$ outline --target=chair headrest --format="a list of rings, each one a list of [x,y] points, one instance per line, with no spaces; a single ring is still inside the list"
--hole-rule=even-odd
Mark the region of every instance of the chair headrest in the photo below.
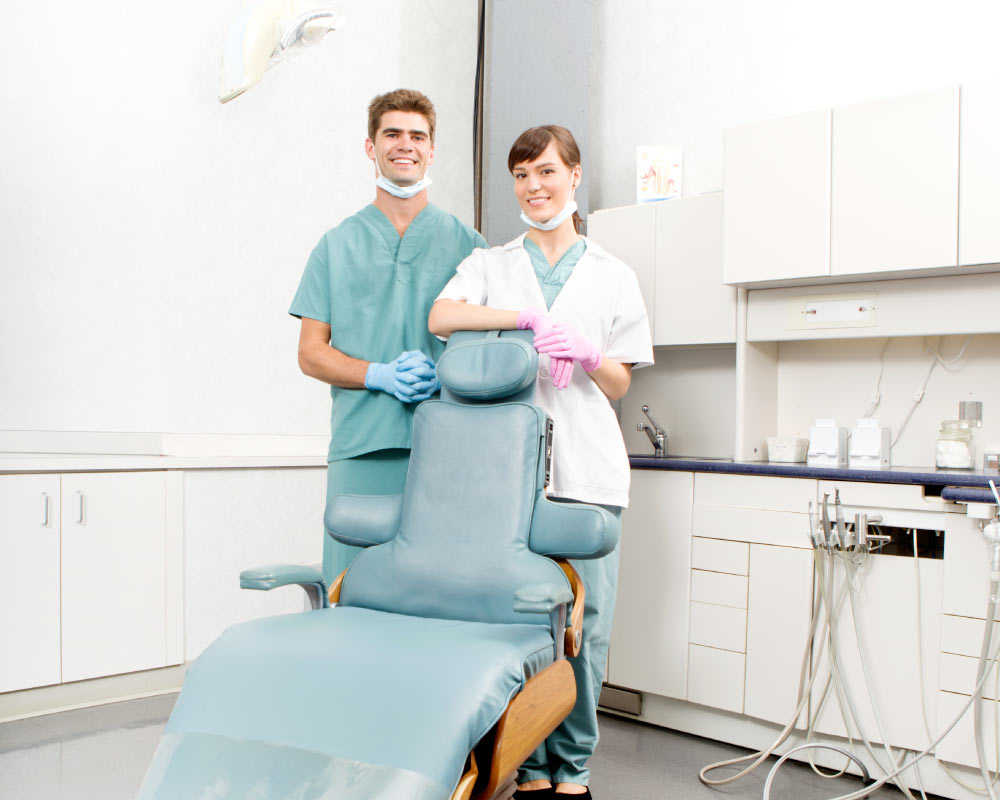
[[[437,375],[444,389],[456,397],[469,401],[485,401],[512,397],[520,394],[533,385],[538,370],[538,355],[534,348],[532,331],[457,331],[450,337],[447,348],[438,360]]]

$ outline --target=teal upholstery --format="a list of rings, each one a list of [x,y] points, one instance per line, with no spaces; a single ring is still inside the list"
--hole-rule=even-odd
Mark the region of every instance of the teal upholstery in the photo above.
[[[530,402],[538,362],[527,332],[455,334],[440,362],[443,400],[423,402],[414,413],[413,447],[403,496],[332,497],[324,520],[330,534],[347,543],[365,546],[347,570],[336,607],[252,621],[229,628],[192,666],[138,798],[176,800],[209,795],[214,798],[301,798],[447,800],[459,781],[469,752],[490,731],[526,680],[559,658],[566,607],[572,596],[565,572],[545,554],[567,552],[576,558],[599,557],[618,540],[613,518],[602,507],[550,502],[544,496],[547,417]],[[317,573],[281,565],[245,572],[242,583],[261,590],[296,582],[308,585]],[[498,390],[514,398],[495,403]]]

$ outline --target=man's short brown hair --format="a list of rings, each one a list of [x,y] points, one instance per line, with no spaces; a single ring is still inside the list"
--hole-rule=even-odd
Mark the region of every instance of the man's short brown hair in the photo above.
[[[382,116],[387,112],[392,111],[414,112],[423,115],[428,121],[430,142],[434,142],[436,119],[436,115],[433,104],[425,95],[418,91],[409,89],[399,89],[375,97],[370,103],[368,109],[368,137],[374,141],[380,125]]]

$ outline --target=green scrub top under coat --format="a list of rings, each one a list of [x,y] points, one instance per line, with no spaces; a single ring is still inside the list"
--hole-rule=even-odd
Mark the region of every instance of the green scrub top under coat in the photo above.
[[[427,330],[428,315],[435,298],[454,273],[458,264],[476,248],[487,244],[475,230],[429,203],[411,222],[402,238],[382,211],[370,204],[324,235],[311,254],[289,313],[331,325],[331,345],[351,357],[382,363],[392,362],[403,350],[420,350],[436,362],[445,345]],[[410,447],[414,404],[405,404],[380,390],[331,388],[332,403],[329,462],[379,450]]]
[[[547,259],[537,244],[525,236],[523,245],[529,256],[545,300],[547,309],[551,309],[555,299],[567,281],[576,265],[586,250],[586,241],[581,239],[571,246],[557,261],[555,265],[550,265]]]

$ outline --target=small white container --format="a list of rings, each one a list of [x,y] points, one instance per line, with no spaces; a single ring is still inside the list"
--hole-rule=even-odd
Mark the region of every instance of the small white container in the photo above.
[[[961,469],[971,469],[974,464],[974,450],[970,423],[963,420],[946,420],[941,423],[941,427],[936,444],[936,467],[940,468]]]
[[[793,463],[805,462],[808,448],[808,439],[796,437],[785,437],[773,436],[767,438],[768,461],[772,462]]]

